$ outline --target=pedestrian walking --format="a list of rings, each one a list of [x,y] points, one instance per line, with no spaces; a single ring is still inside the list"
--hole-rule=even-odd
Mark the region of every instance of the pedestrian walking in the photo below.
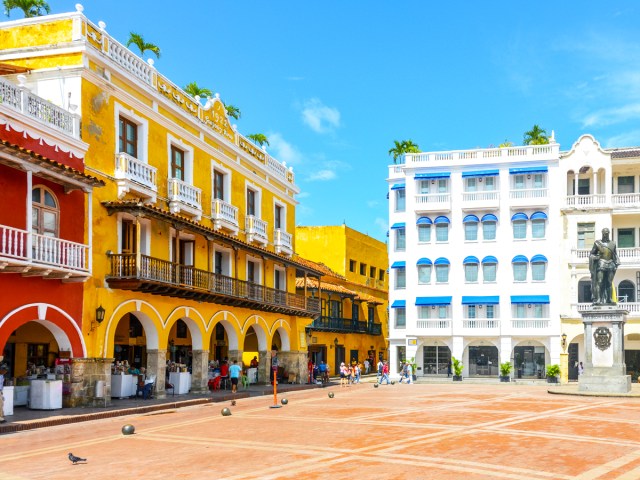
[[[242,374],[242,368],[237,364],[237,360],[233,359],[233,363],[229,369],[229,374],[231,382],[232,388],[232,393],[237,393],[237,386],[240,378]]]
[[[370,370],[370,364],[368,358],[364,360],[364,362],[365,374],[369,374]]]
[[[379,384],[382,384],[383,381],[386,381],[387,386],[390,382],[389,377],[389,367],[387,361],[383,362],[383,363],[380,381],[379,380]]]
[[[343,361],[340,366],[339,372],[340,376],[340,383],[341,387],[347,386],[348,384],[348,369]]]
[[[379,383],[382,375],[383,365],[383,364],[382,360],[379,360],[377,366],[377,380]]]
[[[579,362],[578,371],[578,375],[582,375],[584,372],[584,367],[582,362]]]
[[[447,376],[450,377],[451,377],[452,373],[452,365],[451,360],[449,360],[447,366]]]

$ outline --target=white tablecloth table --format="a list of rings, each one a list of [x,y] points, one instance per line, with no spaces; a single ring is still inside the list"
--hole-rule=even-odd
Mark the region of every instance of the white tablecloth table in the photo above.
[[[188,393],[191,387],[191,374],[187,372],[170,372],[169,377],[169,382],[173,385],[175,390],[175,394],[184,394]]]
[[[62,380],[32,380],[31,383],[29,393],[29,408],[34,409],[46,410],[61,409],[62,407]]]

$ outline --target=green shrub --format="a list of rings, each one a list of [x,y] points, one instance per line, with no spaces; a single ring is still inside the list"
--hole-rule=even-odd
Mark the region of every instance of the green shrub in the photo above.
[[[463,369],[463,364],[459,360],[452,356],[451,358],[454,374],[456,376],[461,376]]]
[[[547,377],[556,377],[560,375],[560,369],[559,365],[555,364],[551,364],[546,367],[546,373]]]
[[[500,364],[500,375],[505,377],[507,376],[511,373],[513,366],[510,362],[505,362]]]

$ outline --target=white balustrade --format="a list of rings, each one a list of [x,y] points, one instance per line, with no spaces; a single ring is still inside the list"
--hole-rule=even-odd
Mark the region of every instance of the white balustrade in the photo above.
[[[583,208],[592,207],[599,207],[607,205],[606,195],[602,194],[595,194],[593,195],[574,195],[566,197],[566,206],[571,207]]]
[[[415,203],[418,205],[436,205],[449,204],[451,196],[449,193],[440,193],[438,194],[421,194],[415,195]]]
[[[79,126],[80,124],[80,117],[32,93],[25,87],[21,87],[13,84],[4,79],[0,79],[0,104],[7,106],[48,126],[57,129],[74,138],[80,138]]]
[[[467,150],[443,152],[425,152],[414,154],[404,154],[404,164],[415,164],[437,162],[450,162],[470,160],[475,161],[480,158],[529,159],[536,159],[547,160],[550,156],[553,157],[559,153],[559,144],[551,144],[540,146],[527,146],[487,149]]]
[[[252,215],[247,215],[245,219],[245,228],[247,235],[256,236],[266,241],[267,239],[267,222],[264,221]]]
[[[640,247],[630,247],[628,248],[617,248],[617,253],[619,258],[623,264],[627,262],[636,262],[640,261]],[[572,260],[577,261],[588,262],[589,257],[590,255],[591,249],[571,249]]]
[[[434,330],[451,329],[451,319],[430,319],[428,320],[417,320],[417,329],[422,330]]]
[[[612,200],[613,206],[617,208],[636,208],[640,207],[640,193],[628,193],[624,194],[612,194]]]
[[[479,191],[477,192],[463,192],[462,197],[463,202],[471,202],[488,201],[495,200],[495,201],[499,200],[499,191]]]
[[[156,185],[157,172],[156,168],[129,155],[123,152],[115,154],[115,178],[132,181],[142,185],[154,191],[157,191],[157,183]]]
[[[200,189],[177,178],[169,178],[168,183],[169,200],[172,202],[178,202],[186,204],[201,210],[201,189]]]
[[[18,229],[8,226],[0,225],[0,257],[5,257],[23,260],[28,259],[26,251],[28,231]]]
[[[531,189],[514,189],[510,190],[510,199],[519,199],[542,198],[546,198],[548,195],[548,188],[533,188]]]
[[[500,321],[496,319],[462,319],[462,327],[466,329],[496,329],[500,327]]]
[[[640,315],[640,302],[624,302],[619,300],[617,304],[619,308],[622,308],[628,311],[630,316],[636,316]],[[579,303],[572,306],[576,307],[578,312],[582,312],[593,307],[591,303]]]
[[[292,234],[288,233],[281,229],[274,229],[274,246],[277,247],[284,248],[288,250],[292,250]]]
[[[227,202],[223,200],[219,199],[214,199],[212,203],[212,216],[213,220],[222,220],[230,223],[238,227],[238,208]]]
[[[109,56],[119,65],[145,83],[152,86],[153,69],[150,65],[114,39],[110,36],[109,41]]]
[[[545,329],[549,327],[550,323],[550,319],[536,318],[525,318],[521,319],[512,319],[511,324],[512,328],[517,329]]]

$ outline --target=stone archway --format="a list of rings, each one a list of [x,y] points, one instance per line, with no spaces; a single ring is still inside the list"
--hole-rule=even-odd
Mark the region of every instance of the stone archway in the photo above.
[[[191,385],[190,390],[194,392],[203,392],[207,390],[209,350],[205,349],[204,322],[201,316],[192,309],[175,309],[168,319],[165,326],[167,347],[165,351],[169,360],[187,364],[190,368],[191,378],[190,376]],[[180,316],[181,314],[194,315],[195,319],[188,316]],[[180,331],[186,326],[186,332]],[[187,336],[183,340],[182,335]]]

